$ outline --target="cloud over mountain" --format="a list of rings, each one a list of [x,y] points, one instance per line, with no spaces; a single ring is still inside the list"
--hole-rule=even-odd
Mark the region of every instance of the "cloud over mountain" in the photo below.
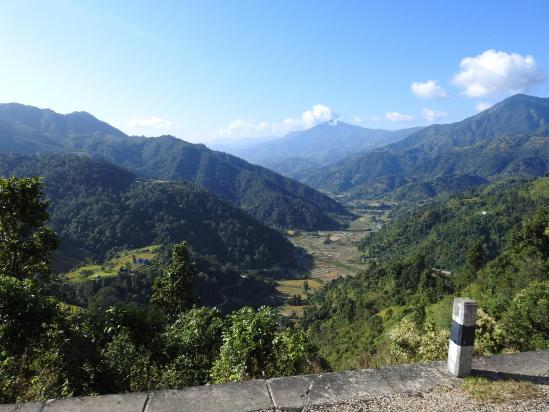
[[[398,113],[400,112],[387,112],[385,116],[386,119],[393,122],[411,122],[415,120],[415,118],[413,115]]]
[[[325,122],[336,120],[337,116],[330,107],[322,104],[316,104],[310,109],[305,111],[298,117],[294,118],[290,117],[286,118],[281,121],[269,123],[264,121],[248,120],[238,119],[230,122],[225,128],[219,129],[218,134],[222,138],[243,137],[256,137],[278,135],[282,135],[292,131],[304,130]]]
[[[438,111],[431,109],[427,108],[423,108],[425,109],[422,109],[422,114],[424,118],[427,122],[432,123],[436,121],[436,120],[447,116],[447,113],[442,111]]]
[[[475,105],[475,109],[477,112],[481,112],[490,108],[493,104],[486,102],[479,102]]]
[[[534,85],[544,81],[544,75],[532,56],[493,50],[488,50],[476,56],[463,58],[460,63],[460,72],[454,76],[453,83],[464,90],[464,94],[469,97],[479,97],[501,93],[507,94],[525,91]]]

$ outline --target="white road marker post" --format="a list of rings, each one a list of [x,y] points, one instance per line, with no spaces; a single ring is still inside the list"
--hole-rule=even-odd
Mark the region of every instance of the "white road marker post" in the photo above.
[[[451,333],[449,343],[447,367],[452,374],[457,377],[463,377],[467,376],[471,373],[477,314],[478,305],[475,301],[469,298],[455,298],[453,305]]]

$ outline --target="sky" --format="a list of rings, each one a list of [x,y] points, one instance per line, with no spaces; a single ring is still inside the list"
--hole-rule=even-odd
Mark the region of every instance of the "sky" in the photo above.
[[[172,134],[187,141],[211,143],[258,137],[279,136],[333,119],[371,128],[394,129],[462,120],[517,92],[549,97],[549,0],[495,1],[344,1],[301,0],[207,1],[0,0],[0,102],[17,102],[61,112],[86,111],[128,133],[149,136]]]

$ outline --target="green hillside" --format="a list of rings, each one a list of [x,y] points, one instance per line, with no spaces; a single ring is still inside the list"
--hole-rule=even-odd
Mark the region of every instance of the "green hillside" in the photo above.
[[[319,343],[321,351],[334,368],[342,369],[421,361],[444,358],[446,352],[452,300],[452,296],[470,296],[478,301],[481,309],[476,350],[478,354],[496,353],[502,350],[526,350],[549,346],[549,331],[547,327],[549,280],[549,177],[527,181],[515,179],[498,183],[481,190],[472,190],[416,208],[402,209],[392,215],[393,220],[388,226],[364,239],[360,246],[370,263],[369,269],[357,277],[332,281],[313,295],[305,311],[303,325]],[[523,336],[532,332],[532,339],[517,339],[515,335]]]
[[[61,254],[78,261],[87,258],[102,260],[107,252],[116,249],[133,249],[155,244],[167,244],[186,240],[197,254],[204,258],[243,268],[267,267],[292,259],[293,248],[280,233],[267,227],[233,205],[219,199],[211,193],[188,183],[137,179],[133,173],[102,161],[93,160],[87,156],[61,155],[24,156],[2,154],[0,158],[0,175],[30,176],[35,175],[44,177],[46,195],[50,203],[51,224],[61,237]]]

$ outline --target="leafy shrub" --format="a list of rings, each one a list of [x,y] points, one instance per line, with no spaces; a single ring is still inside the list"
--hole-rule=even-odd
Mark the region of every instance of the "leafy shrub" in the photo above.
[[[280,331],[277,325],[276,315],[273,309],[264,307],[256,311],[251,308],[245,307],[229,316],[231,324],[229,328],[223,335],[223,344],[220,351],[220,357],[214,364],[211,374],[213,381],[217,383],[302,373],[307,369],[313,359],[314,349],[309,343],[304,333],[287,328]]]
[[[408,318],[404,318],[398,325],[389,332],[388,337],[388,350],[390,363],[406,363],[423,362],[444,359],[447,355],[449,334],[449,330],[445,329],[441,329],[437,330],[431,320],[427,320],[421,329],[412,321]]]
[[[162,337],[165,354],[170,360],[161,374],[159,385],[164,387],[177,388],[204,384],[209,381],[209,372],[218,356],[222,341],[222,333],[226,323],[224,318],[217,309],[207,308],[194,308],[187,312],[180,314],[176,321],[168,326]]]
[[[503,319],[503,325],[509,344],[519,351],[545,348],[549,347],[549,281],[533,281],[526,288],[516,294],[509,309]]]

